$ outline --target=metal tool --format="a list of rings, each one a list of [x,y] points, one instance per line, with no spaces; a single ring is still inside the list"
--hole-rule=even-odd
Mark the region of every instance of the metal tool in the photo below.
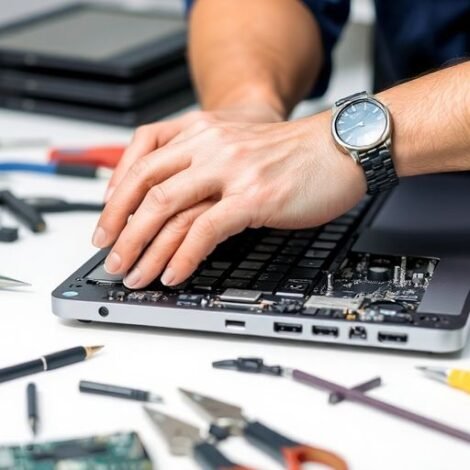
[[[204,416],[211,424],[209,433],[219,441],[233,435],[242,435],[252,444],[278,461],[288,470],[300,470],[302,463],[320,463],[333,470],[347,470],[348,466],[344,460],[333,452],[303,444],[288,438],[257,421],[253,421],[245,417],[240,407],[191,391],[180,389],[181,393],[190,400],[190,402],[203,412]]]
[[[143,408],[152,422],[160,431],[167,443],[170,451],[173,455],[180,456],[192,456],[201,467],[206,470],[251,470],[250,468],[238,465],[229,460],[219,451],[215,445],[217,441],[209,435],[205,437],[198,427],[186,422],[151,408],[144,406]]]
[[[470,443],[470,432],[459,429],[438,421],[381,400],[371,397],[367,395],[357,388],[349,388],[324,379],[297,369],[288,368],[277,366],[265,366],[262,359],[256,358],[259,362],[258,369],[261,374],[264,367],[273,368],[279,368],[280,372],[276,375],[293,379],[293,380],[310,386],[316,388],[340,395],[344,399],[359,403],[382,412],[408,421],[424,427],[461,440]],[[220,368],[220,362],[225,363],[226,367],[234,370],[245,371],[242,366],[244,358],[239,358],[235,360],[218,361],[212,365]],[[250,367],[250,372],[253,372],[253,367]],[[249,361],[253,361],[253,358],[248,358]]]
[[[426,376],[430,378],[449,385],[454,388],[470,393],[470,371],[466,370],[449,368],[437,367],[432,367],[418,366],[417,369],[422,371]]]
[[[0,275],[0,288],[9,289],[7,288],[26,286],[30,286],[31,284],[11,278],[3,276]]]

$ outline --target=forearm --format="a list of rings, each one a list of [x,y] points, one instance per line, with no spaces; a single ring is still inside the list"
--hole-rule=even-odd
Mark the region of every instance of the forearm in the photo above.
[[[389,107],[393,120],[393,151],[395,165],[399,176],[407,176],[432,173],[470,170],[470,61],[427,75],[380,93],[377,97]]]
[[[194,82],[204,109],[213,110],[251,106],[265,107],[282,117],[286,117],[296,103],[310,91],[322,65],[323,57],[320,30],[313,16],[299,0],[197,0],[190,16],[190,27],[189,54]]]

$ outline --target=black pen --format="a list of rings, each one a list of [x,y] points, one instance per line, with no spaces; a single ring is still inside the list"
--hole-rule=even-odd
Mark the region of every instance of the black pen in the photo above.
[[[163,402],[162,398],[158,395],[148,391],[119,386],[86,381],[81,380],[79,384],[79,388],[80,392],[90,393],[134,400],[148,402]]]
[[[102,346],[94,346],[86,347],[80,346],[77,347],[57,352],[43,356],[35,360],[0,369],[0,383],[4,382],[36,373],[54,369],[62,367],[85,360],[91,357],[104,347]]]
[[[9,191],[3,189],[0,193],[0,204],[3,204],[15,217],[23,222],[32,231],[36,233],[43,232],[46,230],[46,224],[40,213],[33,207],[29,205]]]
[[[37,398],[37,389],[35,383],[29,383],[27,387],[27,404],[28,422],[33,434],[36,435],[38,431],[39,418]]]

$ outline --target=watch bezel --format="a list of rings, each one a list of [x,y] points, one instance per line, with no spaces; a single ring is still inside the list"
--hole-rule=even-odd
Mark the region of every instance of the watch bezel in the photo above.
[[[382,103],[376,99],[369,96],[365,97],[359,97],[350,101],[345,102],[335,109],[331,123],[331,132],[336,143],[336,145],[353,155],[358,152],[362,152],[370,150],[385,143],[388,144],[391,136],[391,116],[387,107]],[[357,146],[351,145],[341,139],[336,128],[336,124],[339,116],[344,109],[352,105],[361,102],[371,102],[382,110],[385,116],[386,121],[384,130],[380,136],[371,144],[362,146]]]

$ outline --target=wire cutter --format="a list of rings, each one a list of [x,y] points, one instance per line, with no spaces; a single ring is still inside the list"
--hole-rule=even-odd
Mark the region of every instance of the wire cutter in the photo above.
[[[143,408],[153,423],[160,431],[168,444],[171,454],[178,456],[192,456],[203,470],[254,470],[247,467],[235,464],[223,455],[216,446],[216,440],[209,435],[205,437],[199,428],[191,424],[151,408],[144,406]]]

